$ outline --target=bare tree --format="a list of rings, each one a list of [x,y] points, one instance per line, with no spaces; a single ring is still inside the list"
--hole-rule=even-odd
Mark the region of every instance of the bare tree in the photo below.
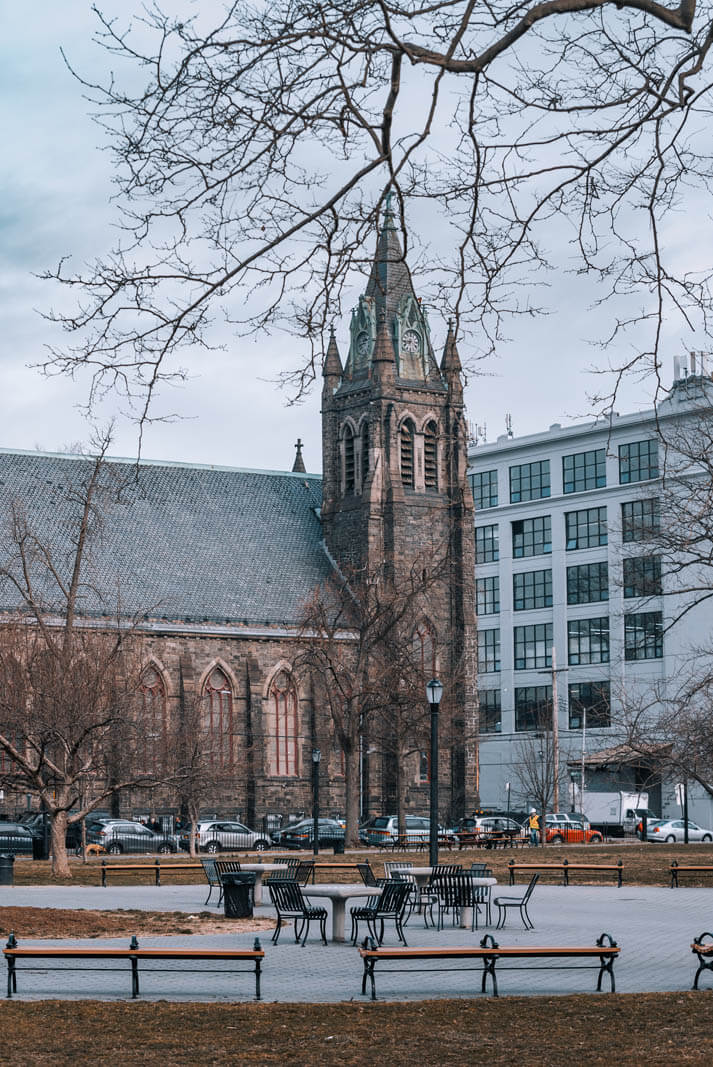
[[[93,397],[112,386],[134,398],[143,419],[158,382],[185,376],[179,353],[215,342],[210,323],[221,316],[241,333],[286,327],[305,338],[304,358],[288,371],[296,395],[310,385],[326,328],[365,265],[365,244],[389,189],[395,194],[405,250],[410,249],[405,215],[423,212],[419,227],[437,235],[418,258],[429,300],[455,317],[455,334],[476,323],[481,356],[502,340],[507,319],[542,311],[532,292],[553,267],[591,276],[598,301],[612,299],[605,343],[631,330],[636,354],[616,371],[658,367],[662,324],[710,332],[711,272],[679,256],[678,235],[682,209],[701,225],[700,204],[711,169],[709,54],[713,40],[711,0],[684,0],[676,7],[649,0],[557,0],[520,4],[443,0],[425,6],[410,0],[334,0],[261,4],[227,1],[183,18],[152,5],[124,24],[98,13],[98,40],[113,62],[107,84],[88,84],[78,72],[116,159],[116,190],[123,230],[117,245],[84,273],[73,273],[64,262],[46,275],[80,292],[76,312],[55,316],[73,336],[68,348],[53,352],[46,367],[71,372],[84,365],[93,373]],[[132,87],[133,69],[140,73],[141,89]]]
[[[0,582],[6,613],[0,625],[0,751],[3,783],[15,792],[37,797],[50,818],[53,874],[71,877],[65,844],[66,830],[122,788],[139,784],[150,786],[156,777],[142,769],[137,727],[137,692],[141,673],[140,641],[130,620],[114,617],[89,620],[84,610],[92,590],[87,577],[89,546],[101,527],[103,498],[108,486],[101,480],[110,439],[108,433],[99,441],[97,455],[83,465],[83,474],[66,493],[67,515],[58,503],[56,512],[64,518],[64,535],[56,541],[36,531],[20,503],[11,508],[5,555],[0,561]]]
[[[523,801],[534,804],[540,820],[541,844],[544,845],[546,840],[546,814],[553,809],[555,779],[559,782],[561,775],[561,754],[554,740],[550,715],[549,720],[543,720],[538,730],[528,735],[517,743],[515,753],[514,776],[519,785]]]
[[[414,650],[414,633],[427,608],[430,594],[442,578],[446,555],[431,554],[417,559],[404,578],[386,578],[382,575],[337,575],[325,586],[317,589],[305,607],[301,635],[302,649],[294,665],[312,678],[318,703],[327,707],[335,736],[344,757],[346,808],[346,840],[350,845],[358,842],[361,743],[367,741],[382,757],[389,756],[396,772],[396,792],[402,828],[404,824],[406,782],[403,767],[408,755],[426,746],[427,718],[422,661]],[[448,677],[443,679],[448,692]]]

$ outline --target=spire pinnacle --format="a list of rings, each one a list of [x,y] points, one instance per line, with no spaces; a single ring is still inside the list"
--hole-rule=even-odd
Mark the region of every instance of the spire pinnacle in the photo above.
[[[386,317],[382,312],[379,318],[372,357],[372,374],[375,379],[381,381],[394,377],[396,370],[394,348]]]
[[[460,375],[462,367],[456,343],[456,338],[452,319],[448,319],[448,331],[441,363],[441,371],[445,376]]]
[[[303,443],[299,437],[295,446],[296,450],[296,454],[293,465],[292,470],[293,473],[306,473],[306,470],[303,459],[302,454]]]
[[[325,380],[331,378],[341,378],[343,371],[341,360],[339,354],[334,328],[333,324],[330,328],[330,335],[326,354],[323,366],[323,377]]]

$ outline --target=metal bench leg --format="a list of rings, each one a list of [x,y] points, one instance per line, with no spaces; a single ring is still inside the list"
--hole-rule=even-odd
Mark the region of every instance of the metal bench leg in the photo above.
[[[261,998],[260,979],[261,981],[261,961],[259,958],[255,960],[256,966],[256,1000],[260,1000]]]
[[[371,988],[371,998],[373,1002],[376,998],[374,972],[375,960],[366,958],[364,960],[364,966],[361,991],[362,995],[365,995],[367,978],[370,978]]]
[[[486,980],[489,975],[491,977],[494,997],[498,997],[497,983],[495,970],[496,958],[483,958],[483,971],[481,987],[481,992],[486,993]]]
[[[17,991],[16,979],[15,958],[7,956],[8,971],[7,990],[7,997],[12,998],[12,993]]]
[[[611,957],[600,957],[600,967],[597,984],[597,991],[601,991],[602,980],[605,972],[609,974],[611,985],[611,992],[615,992],[615,982],[613,969],[614,957],[610,956]]]
[[[138,958],[132,956],[131,961],[132,992],[132,998],[135,999],[139,994]]]
[[[277,915],[277,922],[276,927],[271,939],[273,944],[277,944],[281,928],[282,922],[280,914],[278,910]]]

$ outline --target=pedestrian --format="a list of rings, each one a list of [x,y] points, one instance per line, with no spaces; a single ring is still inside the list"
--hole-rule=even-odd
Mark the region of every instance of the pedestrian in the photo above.
[[[539,817],[534,808],[531,808],[528,821],[528,825],[530,836],[530,846],[537,846],[539,842],[539,832],[540,826]]]

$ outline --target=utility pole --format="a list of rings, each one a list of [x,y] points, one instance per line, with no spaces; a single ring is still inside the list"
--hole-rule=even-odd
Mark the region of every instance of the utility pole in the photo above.
[[[556,650],[554,644],[551,649],[552,689],[552,700],[553,704],[552,713],[553,767],[554,780],[553,785],[553,812],[559,812],[559,749],[558,726],[558,692],[557,683]]]

